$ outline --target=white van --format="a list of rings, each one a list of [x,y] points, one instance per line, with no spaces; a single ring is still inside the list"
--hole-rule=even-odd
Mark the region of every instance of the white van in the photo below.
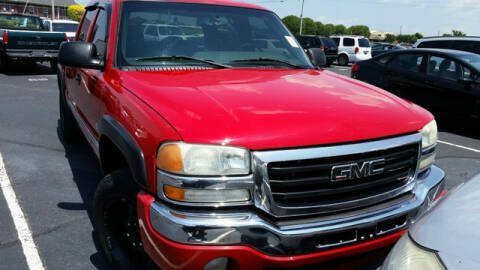
[[[338,47],[338,55],[337,64],[346,66],[349,63],[354,63],[360,61],[367,60],[372,58],[371,51],[372,51],[370,43],[368,39],[362,36],[331,36],[330,38],[334,40]]]
[[[50,32],[61,32],[66,33],[67,37],[71,42],[75,37],[76,33],[79,23],[75,21],[69,20],[59,20],[43,19],[44,26],[48,27],[48,28]]]

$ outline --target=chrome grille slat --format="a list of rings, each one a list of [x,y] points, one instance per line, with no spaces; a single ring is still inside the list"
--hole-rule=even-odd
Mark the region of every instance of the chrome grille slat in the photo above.
[[[378,180],[360,184],[344,187],[336,191],[336,188],[324,189],[316,189],[304,191],[292,192],[272,192],[273,196],[280,202],[285,199],[292,199],[296,198],[300,199],[307,199],[311,197],[318,196],[334,195],[336,196],[358,190],[360,188],[364,190],[391,183],[395,181],[399,183],[393,183],[399,185],[403,185],[404,183],[399,182],[399,179],[403,179],[408,176],[408,172],[403,172],[405,173],[396,174],[392,176]]]

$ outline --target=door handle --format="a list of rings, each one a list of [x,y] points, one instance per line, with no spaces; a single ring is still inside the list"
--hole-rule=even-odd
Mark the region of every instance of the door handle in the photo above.
[[[81,82],[81,77],[79,73],[77,73],[76,76],[75,80],[76,80],[79,85]]]

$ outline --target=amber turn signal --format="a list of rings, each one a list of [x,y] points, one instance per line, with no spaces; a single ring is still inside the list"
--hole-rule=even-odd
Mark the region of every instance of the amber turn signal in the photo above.
[[[180,173],[183,169],[182,155],[181,150],[179,146],[175,144],[166,144],[159,149],[157,156],[157,167],[163,170]]]
[[[167,185],[166,184],[163,188],[164,193],[166,197],[172,200],[179,201],[185,201],[185,190],[175,187]]]

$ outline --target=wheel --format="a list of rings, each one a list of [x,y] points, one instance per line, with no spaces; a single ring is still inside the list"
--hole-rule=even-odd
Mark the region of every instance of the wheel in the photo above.
[[[128,168],[123,168],[106,175],[99,184],[96,190],[94,198],[93,223],[96,233],[99,246],[108,264],[114,269],[158,269],[144,251],[140,236],[136,203],[136,196],[140,189],[135,183]]]
[[[55,72],[57,71],[58,65],[57,67],[58,61],[57,59],[53,59],[55,60],[50,60],[50,66],[52,71]]]
[[[60,128],[63,142],[69,144],[78,142],[82,140],[82,133],[71,111],[66,102],[63,90],[60,88],[59,101],[60,121]],[[58,84],[61,88],[61,83]]]
[[[337,60],[339,65],[344,66],[348,65],[349,61],[348,57],[347,56],[342,54],[342,56],[341,54],[338,58],[338,60]]]

